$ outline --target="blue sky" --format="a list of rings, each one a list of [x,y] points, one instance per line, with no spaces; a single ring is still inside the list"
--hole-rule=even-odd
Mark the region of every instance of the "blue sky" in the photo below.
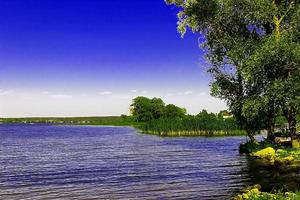
[[[70,116],[93,115],[117,115],[128,112],[128,108],[132,98],[139,95],[161,97],[168,103],[174,103],[187,108],[189,113],[196,113],[205,108],[211,111],[215,112],[226,107],[224,103],[209,96],[209,75],[205,72],[207,64],[203,57],[203,52],[199,47],[199,35],[188,33],[183,40],[176,30],[176,8],[165,4],[163,0],[144,1],[136,0],[113,0],[109,1],[89,0],[0,0],[0,116],[8,117],[31,116]]]

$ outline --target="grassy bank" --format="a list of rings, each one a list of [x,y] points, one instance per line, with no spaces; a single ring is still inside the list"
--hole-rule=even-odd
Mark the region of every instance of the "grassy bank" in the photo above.
[[[273,189],[269,188],[266,192],[261,192],[258,190],[262,188],[253,188],[249,190],[244,191],[240,194],[235,197],[234,200],[241,200],[245,199],[254,200],[260,200],[277,199],[281,200],[285,199],[292,200],[296,200],[300,199],[300,192],[293,192],[299,189],[298,184],[300,179],[299,175],[300,167],[300,149],[298,148],[285,147],[280,145],[273,142],[271,143],[267,141],[263,141],[258,143],[253,143],[249,142],[240,146],[240,151],[245,153],[257,164],[265,169],[272,171],[274,182],[279,184],[276,187],[277,191],[273,191],[274,187],[273,184]],[[264,186],[266,190],[268,186]],[[281,180],[283,184],[280,185]]]
[[[260,191],[261,188],[260,185],[254,185],[256,186],[248,187],[241,191],[243,192],[232,199],[235,200],[299,200],[300,198],[300,192],[294,192],[296,193],[290,192],[277,192],[273,193],[263,192]]]
[[[42,117],[20,118],[0,118],[0,122],[5,123],[14,123],[29,124],[33,123],[35,124],[39,123],[44,124],[60,124],[81,125],[101,125],[122,126],[137,126],[142,123],[138,123],[133,120],[129,117],[115,116],[109,116],[105,117],[53,117],[47,118]]]
[[[295,168],[296,168],[300,169],[300,149],[298,148],[283,147],[277,144],[271,143],[269,143],[265,141],[258,143],[251,143],[249,142],[240,146],[240,151],[245,151],[248,155],[261,161],[267,165],[274,165],[280,168],[280,167],[283,168],[288,169],[293,166]]]

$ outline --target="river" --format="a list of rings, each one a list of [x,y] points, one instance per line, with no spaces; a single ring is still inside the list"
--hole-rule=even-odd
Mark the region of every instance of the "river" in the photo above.
[[[220,200],[229,199],[242,188],[255,183],[255,178],[249,166],[248,157],[238,154],[238,144],[246,141],[246,137],[232,137],[210,138],[201,137],[185,138],[163,138],[155,136],[140,134],[135,129],[126,127],[61,126],[39,125],[0,125],[0,198],[5,200],[14,199],[137,199],[183,199]]]

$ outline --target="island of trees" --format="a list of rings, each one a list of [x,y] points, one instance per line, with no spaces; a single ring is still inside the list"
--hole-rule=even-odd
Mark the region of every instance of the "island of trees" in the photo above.
[[[206,110],[202,110],[199,114],[195,115],[186,115],[186,109],[172,104],[165,105],[162,99],[158,98],[149,98],[140,96],[133,99],[133,103],[131,105],[131,117],[133,121],[140,123],[139,127],[144,133],[153,134],[161,136],[215,136],[238,135],[245,135],[245,131],[241,130],[237,123],[235,119],[231,114],[226,111],[222,111],[217,114],[212,113],[208,113]]]

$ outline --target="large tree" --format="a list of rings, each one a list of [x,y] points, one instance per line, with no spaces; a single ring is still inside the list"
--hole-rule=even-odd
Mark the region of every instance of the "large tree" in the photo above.
[[[165,104],[162,99],[158,98],[149,98],[141,96],[134,98],[132,103],[131,106],[131,113],[135,120],[139,122],[147,122],[156,119],[162,118],[175,119],[184,118],[186,114],[186,109],[184,108],[179,107],[172,104],[165,105]]]
[[[165,0],[169,4],[174,4],[180,8],[178,15],[178,30],[183,35],[189,27],[194,33],[199,33],[205,37],[205,41],[203,45],[207,53],[207,57],[212,65],[208,71],[213,75],[214,79],[212,83],[212,94],[227,101],[230,109],[242,127],[247,131],[250,138],[254,140],[253,134],[257,131],[266,127],[271,135],[274,129],[276,113],[280,107],[285,114],[290,125],[290,132],[293,138],[295,134],[296,115],[299,111],[299,61],[299,21],[300,13],[299,0],[182,0]]]
[[[186,113],[187,112],[185,108],[182,108],[177,106],[173,104],[168,104],[164,109],[163,113],[163,117],[166,118],[181,118],[185,117]]]
[[[152,99],[145,97],[140,96],[133,99],[133,103],[131,105],[131,113],[135,120],[139,122],[144,122],[160,118],[164,112],[165,104],[160,98],[152,98]]]

